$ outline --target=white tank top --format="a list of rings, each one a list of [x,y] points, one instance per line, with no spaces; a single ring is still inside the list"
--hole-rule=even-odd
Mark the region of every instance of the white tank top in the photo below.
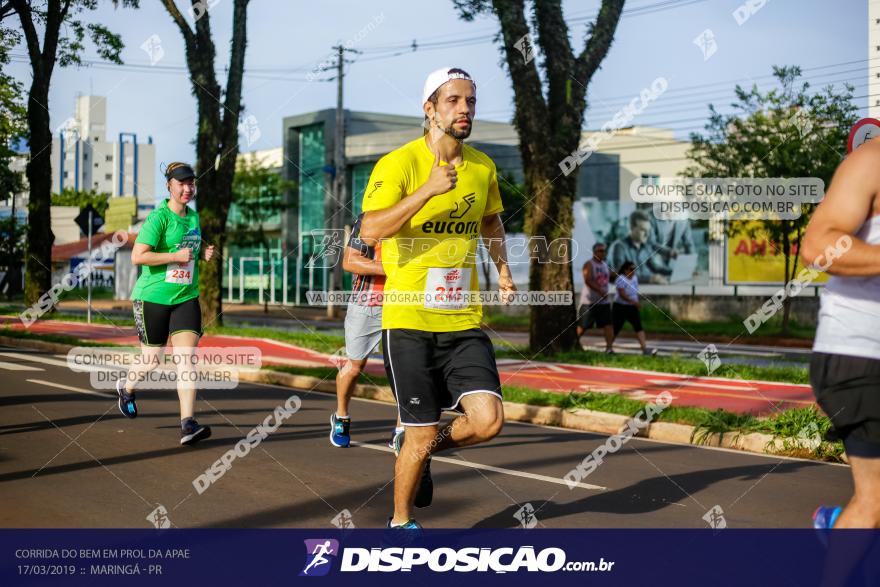
[[[822,295],[816,335],[813,350],[818,352],[856,356],[875,359],[880,359],[880,276],[830,276]],[[854,235],[870,245],[880,245],[880,214],[867,220]]]
[[[607,292],[610,275],[609,269],[606,261],[598,262],[592,257],[588,262],[591,266],[591,277],[597,284],[599,289]],[[608,304],[610,301],[608,297],[601,297],[584,283],[580,297],[580,305]]]

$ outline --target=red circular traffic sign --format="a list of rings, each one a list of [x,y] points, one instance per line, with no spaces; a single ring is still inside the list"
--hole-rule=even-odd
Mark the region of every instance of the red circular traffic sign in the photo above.
[[[849,134],[847,148],[847,152],[850,153],[856,148],[868,140],[875,137],[880,136],[880,120],[873,118],[863,118],[854,124]]]

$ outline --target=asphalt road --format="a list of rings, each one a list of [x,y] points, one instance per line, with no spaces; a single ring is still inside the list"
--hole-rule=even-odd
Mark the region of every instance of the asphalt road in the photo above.
[[[345,513],[356,527],[382,527],[392,508],[393,454],[384,446],[395,416],[394,406],[365,400],[353,400],[353,437],[360,445],[347,449],[332,448],[327,438],[334,397],[321,393],[257,384],[241,384],[237,389],[201,391],[197,408],[199,421],[213,427],[213,437],[193,448],[179,446],[177,394],[173,391],[142,391],[139,396],[140,417],[130,421],[118,414],[115,398],[92,389],[88,373],[72,373],[61,356],[22,349],[0,348],[0,490],[2,527],[151,527],[148,517],[161,504],[175,527],[332,527],[334,518]],[[417,519],[427,527],[520,527],[516,513],[525,506],[534,511],[538,526],[594,528],[707,527],[704,516],[718,505],[727,527],[807,527],[814,508],[821,503],[844,503],[853,489],[848,467],[724,450],[670,444],[635,438],[611,455],[578,487],[570,490],[561,479],[587,455],[607,440],[607,436],[508,422],[500,436],[488,444],[434,457],[435,498],[432,507],[417,511]],[[235,458],[230,469],[200,495],[192,482],[292,395],[300,397],[303,406],[246,456]]]

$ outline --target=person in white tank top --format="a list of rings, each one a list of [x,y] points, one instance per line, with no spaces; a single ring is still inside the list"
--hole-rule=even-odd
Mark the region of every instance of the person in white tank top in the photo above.
[[[830,277],[822,297],[810,371],[811,384],[818,403],[831,420],[834,428],[827,437],[843,441],[854,479],[855,493],[845,508],[822,506],[814,513],[814,526],[842,528],[880,528],[880,140],[870,140],[859,147],[840,164],[824,199],[815,210],[804,236],[800,251],[803,264],[824,269]]]
[[[605,353],[612,353],[612,347],[614,336],[612,325],[611,308],[611,295],[609,291],[609,283],[613,275],[605,261],[607,252],[605,243],[598,242],[593,245],[593,256],[584,264],[582,269],[584,284],[581,291],[576,332],[579,339],[586,331],[595,326],[602,329],[606,345]]]

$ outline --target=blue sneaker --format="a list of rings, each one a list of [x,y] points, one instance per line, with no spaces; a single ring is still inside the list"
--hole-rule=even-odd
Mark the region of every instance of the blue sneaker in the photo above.
[[[130,394],[125,390],[123,380],[119,379],[116,383],[116,389],[118,397],[118,407],[120,412],[126,417],[130,419],[136,418],[138,413],[134,394]]]
[[[337,417],[334,411],[331,415],[330,421],[331,427],[330,436],[329,436],[331,444],[336,447],[340,447],[345,448],[350,446],[350,425],[351,421],[349,417],[343,418]]]
[[[395,428],[392,433],[387,444],[388,448],[395,449],[395,440],[397,437],[397,435],[403,432],[404,428],[399,429]],[[396,455],[399,451],[395,450]]]
[[[814,529],[832,529],[842,511],[842,508],[837,506],[819,506],[814,513],[812,517]]]
[[[409,519],[406,523],[399,525],[392,525],[392,518],[388,518],[386,526],[386,530],[383,534],[381,541],[382,547],[388,548],[392,547],[401,548],[405,548],[419,542],[423,536],[423,530],[420,524],[414,519]]]
[[[414,519],[409,519],[406,523],[399,525],[392,525],[392,518],[389,518],[387,524],[387,529],[413,530],[417,530],[418,531],[422,530],[421,525]]]
[[[431,456],[428,457],[421,475],[414,502],[415,508],[424,508],[431,505],[433,498],[433,482],[430,469],[431,461]],[[396,432],[392,439],[393,448],[396,456],[399,456],[401,448],[405,439],[405,429],[399,432]]]
[[[189,418],[181,425],[181,436],[180,445],[192,445],[211,436],[211,428],[208,426],[202,426],[193,418]]]

